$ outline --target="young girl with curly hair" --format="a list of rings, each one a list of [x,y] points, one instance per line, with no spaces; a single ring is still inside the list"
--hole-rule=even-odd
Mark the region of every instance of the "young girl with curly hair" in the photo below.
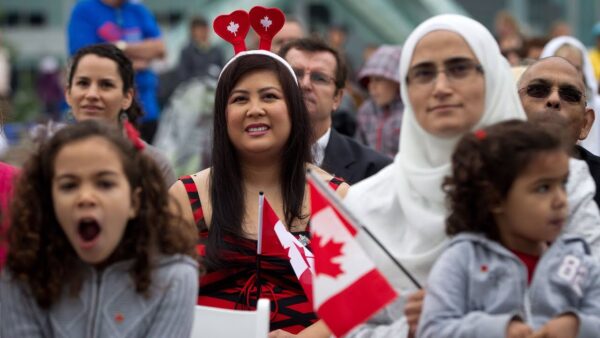
[[[90,120],[66,127],[58,132],[35,153],[24,166],[17,185],[12,205],[8,260],[0,281],[0,337],[189,337],[193,319],[193,312],[197,290],[198,273],[196,260],[186,254],[194,253],[195,235],[191,227],[172,225],[176,220],[169,211],[168,194],[158,166],[115,128]]]
[[[444,182],[450,213],[446,221],[446,233],[453,237],[448,247],[435,264],[430,274],[418,333],[418,337],[531,337],[594,337],[600,330],[600,271],[585,240],[573,235],[561,234],[568,210],[565,187],[569,173],[568,151],[556,125],[510,120],[466,135],[459,143],[452,157],[452,173]]]

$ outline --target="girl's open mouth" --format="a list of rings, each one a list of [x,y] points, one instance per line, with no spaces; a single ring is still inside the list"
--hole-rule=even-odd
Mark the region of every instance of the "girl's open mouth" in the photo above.
[[[99,223],[94,219],[81,219],[78,225],[78,233],[81,239],[85,242],[90,242],[97,238],[100,233],[101,229]]]

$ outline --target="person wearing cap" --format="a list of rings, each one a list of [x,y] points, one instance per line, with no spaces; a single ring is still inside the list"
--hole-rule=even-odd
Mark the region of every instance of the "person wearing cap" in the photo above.
[[[591,61],[596,79],[596,81],[600,81],[600,21],[594,25],[592,30],[592,34],[595,40],[595,47],[589,51],[589,57]]]
[[[358,137],[364,143],[377,151],[393,158],[398,151],[400,130],[404,106],[400,97],[398,75],[401,50],[400,46],[385,45],[378,48],[368,60],[358,75],[360,84],[368,89],[369,97],[360,107],[357,114],[358,126]]]

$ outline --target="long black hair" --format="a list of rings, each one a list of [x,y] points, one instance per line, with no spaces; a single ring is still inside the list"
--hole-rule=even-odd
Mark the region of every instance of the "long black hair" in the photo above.
[[[242,223],[245,212],[244,189],[243,180],[237,151],[228,137],[226,114],[227,102],[231,92],[240,79],[250,73],[258,71],[271,71],[278,77],[284,94],[291,123],[291,131],[281,155],[281,173],[280,182],[286,224],[291,225],[294,219],[306,217],[301,214],[305,188],[305,164],[311,161],[310,143],[311,131],[309,119],[300,88],[289,70],[279,61],[270,56],[249,54],[239,57],[226,67],[220,77],[216,90],[214,114],[214,129],[212,155],[213,164],[210,176],[210,196],[212,208],[211,225],[207,242],[205,264],[208,269],[215,269],[223,266],[223,260],[219,255],[224,244],[224,235],[242,236]]]

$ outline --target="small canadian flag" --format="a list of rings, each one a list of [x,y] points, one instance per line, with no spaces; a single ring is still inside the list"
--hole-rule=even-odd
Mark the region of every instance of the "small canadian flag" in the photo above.
[[[309,301],[312,302],[312,272],[314,265],[314,258],[313,253],[292,234],[287,229],[272,209],[266,198],[264,198],[263,206],[262,223],[259,230],[260,245],[257,246],[257,254],[264,256],[273,256],[288,259],[300,284],[304,291]]]
[[[355,239],[357,231],[335,206],[336,204],[323,194],[320,189],[329,189],[325,187],[321,188],[309,174],[308,181],[310,186],[312,246],[315,258],[315,275],[313,281],[313,299],[316,312],[324,321],[335,336],[341,337],[350,332],[353,328],[367,320],[379,310],[391,302],[398,296],[396,292],[388,282],[376,268]]]

